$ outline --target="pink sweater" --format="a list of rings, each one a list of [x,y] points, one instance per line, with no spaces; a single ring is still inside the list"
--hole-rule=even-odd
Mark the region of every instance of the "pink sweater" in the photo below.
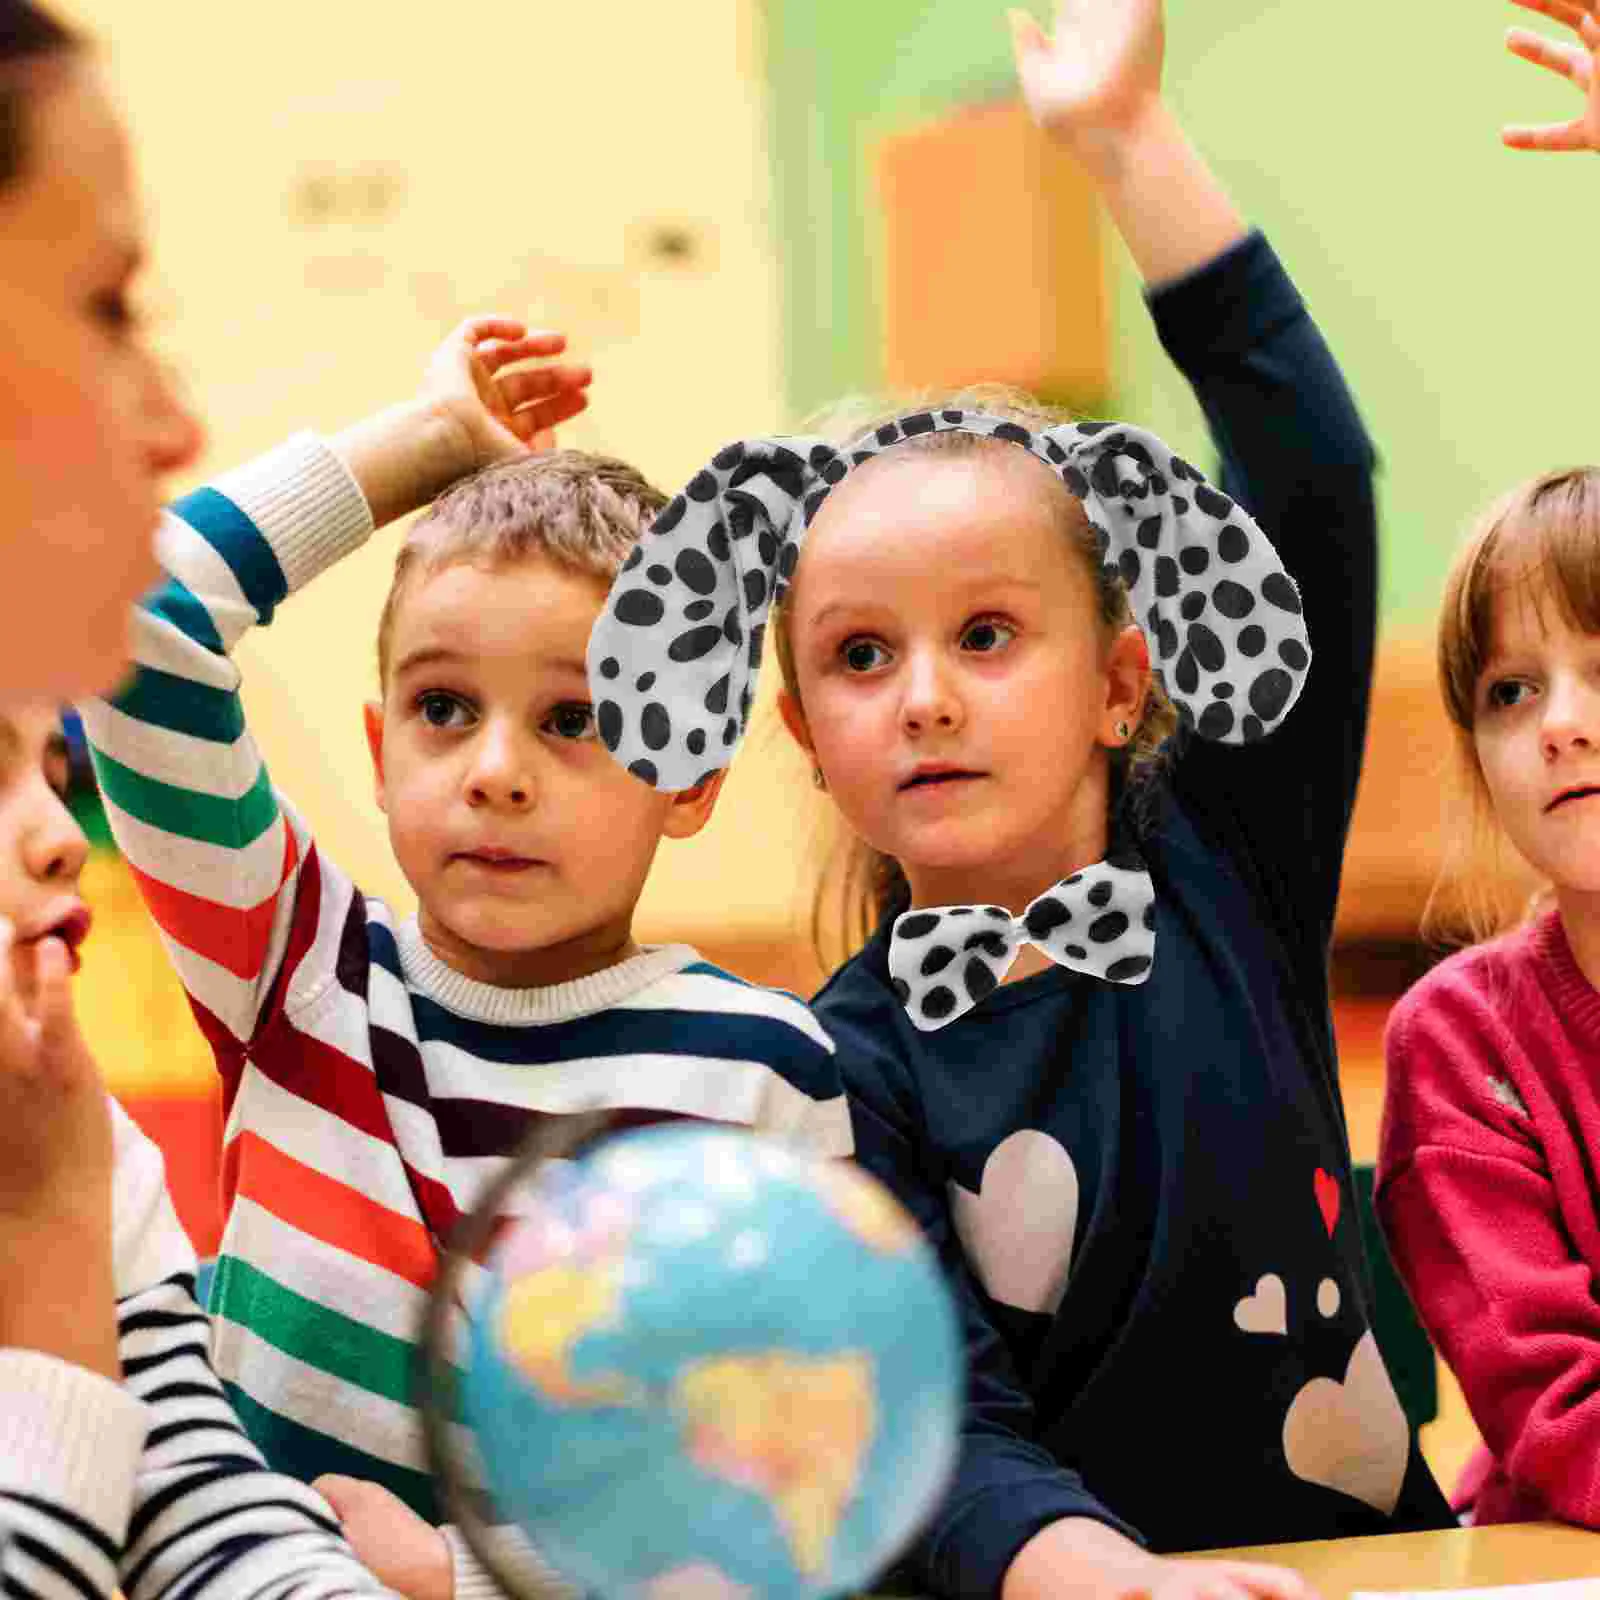
[[[1478,1461],[1467,1479],[1476,1522],[1503,1522],[1552,1518],[1600,1528],[1600,1166],[1600,994],[1576,965],[1559,917],[1551,910],[1507,936],[1450,957],[1406,994],[1389,1019],[1386,1040],[1388,1079],[1378,1178],[1377,1205],[1397,1266],[1439,1351],[1457,1376],[1492,1459]]]

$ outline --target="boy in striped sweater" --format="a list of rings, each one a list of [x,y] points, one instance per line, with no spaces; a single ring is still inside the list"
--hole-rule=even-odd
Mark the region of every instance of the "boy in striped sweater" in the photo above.
[[[832,1156],[850,1153],[850,1127],[830,1042],[798,1000],[737,982],[682,945],[640,949],[630,936],[633,910],[660,839],[692,836],[712,814],[718,780],[664,796],[619,769],[598,739],[583,666],[588,635],[614,576],[665,499],[622,464],[568,453],[530,456],[528,442],[581,406],[584,370],[510,368],[562,346],[501,319],[468,322],[434,356],[420,396],[324,443],[307,435],[178,503],[158,541],[167,576],[135,621],[135,671],[120,694],[83,710],[107,811],[217,1057],[225,1088],[224,1184],[227,1220],[211,1301],[216,1366],[250,1433],[275,1466],[309,1480],[330,1473],[377,1483],[431,1521],[437,1511],[412,1395],[416,1332],[443,1241],[533,1123],[599,1106],[634,1121],[689,1116],[748,1125]],[[464,473],[498,462],[435,503],[407,536],[380,629],[381,700],[366,709],[378,794],[397,859],[420,903],[410,920],[363,894],[317,849],[307,825],[272,786],[243,720],[233,646],[305,582]],[[481,1581],[452,1539],[456,1600]]]

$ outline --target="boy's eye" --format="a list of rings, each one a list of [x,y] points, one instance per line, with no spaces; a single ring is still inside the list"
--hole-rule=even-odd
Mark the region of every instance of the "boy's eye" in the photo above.
[[[1006,624],[993,619],[982,619],[971,623],[962,636],[963,647],[979,653],[989,653],[998,649],[1015,637],[1015,629]]]
[[[864,673],[881,664],[879,657],[887,658],[888,652],[880,642],[869,638],[857,637],[846,641],[840,648],[840,657],[851,672]]]
[[[546,725],[561,738],[574,741],[592,739],[598,734],[593,709],[589,704],[573,702],[561,705],[554,709],[547,720]]]
[[[464,717],[471,717],[471,708],[454,695],[439,691],[425,691],[416,697],[415,705],[418,713],[427,726],[438,728],[458,728],[466,725],[465,721],[453,720],[458,712]]]
[[[97,294],[91,299],[90,308],[93,318],[104,328],[118,338],[126,337],[136,329],[137,318],[126,293],[120,290],[109,290]]]

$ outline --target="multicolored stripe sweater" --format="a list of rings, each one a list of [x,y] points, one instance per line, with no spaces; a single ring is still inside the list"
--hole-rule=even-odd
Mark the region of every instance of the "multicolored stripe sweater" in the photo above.
[[[206,1318],[194,1299],[195,1257],[167,1197],[161,1153],[114,1103],[114,1257],[122,1380],[121,1384],[35,1351],[0,1350],[0,1595],[9,1600],[90,1600],[122,1590],[128,1600],[155,1600],[162,1596],[329,1600],[335,1596],[394,1596],[356,1562],[324,1500],[305,1486],[270,1471],[240,1429],[207,1359]]]
[[[319,440],[306,435],[179,503],[164,520],[158,544],[168,580],[149,595],[135,618],[136,673],[114,701],[86,704],[83,716],[114,837],[137,878],[220,1066],[226,1095],[223,1177],[227,1218],[211,1301],[215,1363],[249,1432],[274,1465],[303,1479],[333,1471],[379,1482],[437,1521],[413,1394],[414,1341],[442,1239],[535,1121],[600,1105],[642,1120],[688,1116],[750,1126],[832,1156],[851,1152],[850,1124],[829,1040],[799,1000],[732,979],[683,946],[658,947],[584,979],[541,990],[504,990],[467,979],[433,957],[413,920],[402,922],[320,855],[304,822],[273,788],[244,721],[232,651],[247,629],[371,533],[370,510],[344,466]]]

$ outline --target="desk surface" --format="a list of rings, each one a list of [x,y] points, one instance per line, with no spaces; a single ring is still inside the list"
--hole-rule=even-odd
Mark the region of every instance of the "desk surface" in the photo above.
[[[1354,1590],[1456,1589],[1600,1577],[1600,1533],[1547,1524],[1516,1524],[1324,1542],[1288,1544],[1203,1553],[1272,1563],[1297,1571],[1315,1586],[1323,1600],[1344,1600]]]

